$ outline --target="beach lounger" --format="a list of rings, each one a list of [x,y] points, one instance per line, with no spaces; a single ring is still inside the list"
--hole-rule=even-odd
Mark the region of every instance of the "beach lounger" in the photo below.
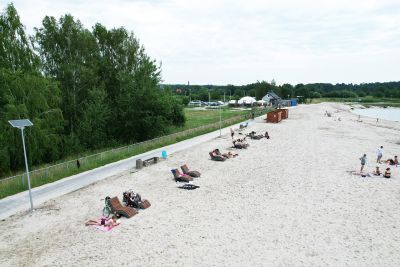
[[[209,154],[211,158],[211,160],[218,161],[225,161],[226,159],[225,157],[217,155],[213,155],[212,152],[209,152]]]
[[[200,172],[196,171],[193,171],[189,170],[188,166],[186,164],[182,166],[181,167],[181,168],[184,174],[186,174],[192,177],[200,177],[201,173],[200,175]]]
[[[114,197],[109,200],[109,206],[110,206],[113,213],[117,214],[130,218],[137,214],[138,213],[134,208],[123,206],[119,200],[118,197]]]
[[[193,181],[193,178],[190,176],[185,174],[181,174],[179,170],[177,169],[172,169],[171,171],[173,174],[176,181],[181,182],[186,182]]]

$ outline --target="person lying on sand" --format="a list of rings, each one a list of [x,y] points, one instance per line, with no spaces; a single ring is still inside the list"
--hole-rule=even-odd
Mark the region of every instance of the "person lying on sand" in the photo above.
[[[103,226],[113,227],[119,225],[119,223],[117,223],[117,219],[116,216],[112,216],[112,218],[101,217],[100,219],[96,221],[97,220],[90,220],[85,223],[86,226],[92,225]]]
[[[216,149],[213,151],[214,155],[221,156],[222,156],[228,159],[228,158],[232,158],[238,156],[238,155],[239,154],[230,152],[226,153],[223,153],[223,154],[218,150],[220,149]]]
[[[239,141],[238,140],[240,139],[233,141],[233,144],[235,148],[244,149],[248,147],[249,145],[249,144]]]
[[[379,167],[380,166],[376,166],[376,169],[373,173],[373,175],[378,176],[382,175],[381,174]]]
[[[391,175],[390,168],[386,168],[386,170],[383,176],[385,178],[391,178]]]
[[[252,139],[260,140],[261,139],[265,137],[262,135],[256,135],[256,132],[255,131],[251,131],[253,132],[249,132],[251,133],[246,136],[248,136]]]
[[[398,165],[399,164],[398,159],[398,157],[396,156],[394,156],[394,159],[390,159],[386,160],[386,163],[389,163],[391,165]]]
[[[225,157],[220,153],[219,149],[214,149],[214,150],[210,152],[212,156],[212,157],[217,158],[221,158],[221,160],[226,160],[224,159]]]
[[[223,153],[222,156],[226,158],[232,158],[238,156],[238,154],[236,153],[229,152],[227,153]]]

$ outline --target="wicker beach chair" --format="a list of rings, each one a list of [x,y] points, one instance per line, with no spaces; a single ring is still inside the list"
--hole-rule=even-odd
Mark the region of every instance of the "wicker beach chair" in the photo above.
[[[109,205],[111,208],[112,212],[126,217],[129,218],[133,217],[134,216],[138,213],[134,208],[123,206],[119,200],[118,197],[114,197],[109,200]]]
[[[188,166],[186,164],[182,166],[181,167],[181,168],[184,174],[186,174],[192,177],[200,177],[201,173],[200,175],[200,172],[196,171],[193,171],[189,170]]]
[[[176,181],[181,182],[186,182],[193,181],[193,178],[190,176],[185,174],[181,174],[179,170],[177,169],[172,169],[171,171],[173,174]]]

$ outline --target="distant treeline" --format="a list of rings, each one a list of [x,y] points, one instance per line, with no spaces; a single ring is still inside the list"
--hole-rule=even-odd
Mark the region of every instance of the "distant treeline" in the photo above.
[[[229,85],[224,86],[208,85],[186,85],[182,84],[164,85],[162,87],[174,92],[182,97],[185,103],[189,102],[189,98],[196,100],[206,101],[210,100],[223,100],[225,94],[225,100],[235,99],[236,100],[244,96],[252,96],[259,100],[269,91],[273,91],[283,98],[291,98],[301,96],[300,100],[304,102],[310,99],[315,98],[327,97],[332,98],[355,98],[368,96],[382,98],[400,98],[400,82],[371,83],[359,84],[333,84],[325,83],[303,84],[298,84],[294,86],[290,84],[276,85],[274,81],[270,82],[263,81],[241,86]]]
[[[55,161],[67,156],[89,150],[96,149],[149,139],[167,132],[171,127],[184,124],[185,119],[181,99],[166,90],[160,90],[160,67],[149,57],[134,35],[123,28],[108,29],[100,24],[96,24],[91,30],[84,28],[82,24],[71,15],[65,15],[58,19],[47,16],[43,19],[41,27],[35,28],[34,36],[28,36],[14,6],[10,3],[0,16],[0,175],[5,175],[24,166],[20,132],[9,125],[7,120],[29,118],[35,125],[26,129],[29,160],[31,164],[36,164]]]

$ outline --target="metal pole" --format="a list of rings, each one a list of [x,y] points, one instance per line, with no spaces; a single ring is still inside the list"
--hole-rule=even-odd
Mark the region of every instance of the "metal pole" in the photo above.
[[[222,118],[222,108],[220,105],[220,124],[219,122],[220,130],[220,138],[222,136],[221,132]]]
[[[21,131],[22,140],[23,144],[24,154],[26,169],[28,184],[29,193],[30,201],[31,210],[33,210],[33,205],[31,189],[30,177],[29,172],[27,158],[25,145],[24,134],[24,127],[20,127]]]

